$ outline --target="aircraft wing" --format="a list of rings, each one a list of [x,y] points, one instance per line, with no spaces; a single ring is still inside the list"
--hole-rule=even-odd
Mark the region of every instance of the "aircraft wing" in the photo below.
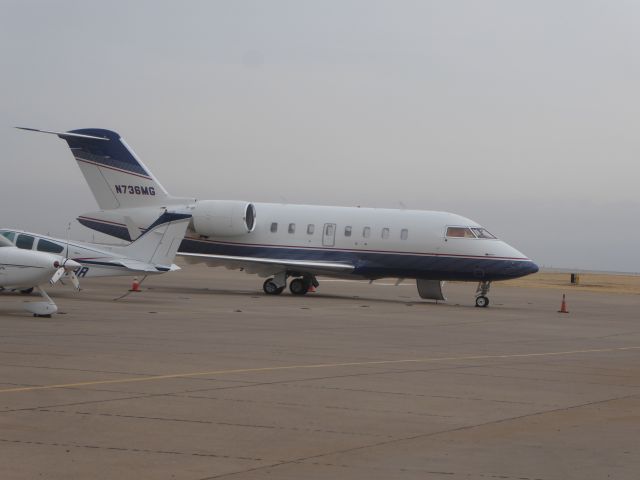
[[[165,267],[136,260],[132,259],[122,258],[118,258],[113,261],[113,263],[122,265],[128,269],[133,271],[148,272],[152,272],[156,273],[159,271],[174,271],[181,269],[176,265],[169,265]]]
[[[327,275],[345,273],[351,273],[355,268],[352,264],[333,262],[327,262],[306,260],[275,259],[255,257],[243,257],[189,253],[185,253],[179,252],[178,255],[184,258],[189,263],[205,263],[210,266],[223,266],[229,269],[240,269],[250,273],[254,273],[263,276],[267,276],[274,275],[285,270],[295,270],[320,275],[324,274]]]
[[[174,264],[163,266],[128,258],[103,258],[98,261],[91,259],[78,258],[77,261],[81,264],[91,267],[92,266],[110,266],[123,268],[131,272],[139,272],[140,274],[149,273],[155,273],[180,270],[180,267]]]

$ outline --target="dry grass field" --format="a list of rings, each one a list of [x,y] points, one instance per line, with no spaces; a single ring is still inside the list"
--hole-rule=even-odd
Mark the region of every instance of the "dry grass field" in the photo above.
[[[640,276],[634,275],[611,274],[597,273],[579,273],[579,284],[575,285],[570,283],[571,272],[549,272],[541,271],[539,273],[518,279],[505,282],[500,284],[505,286],[534,288],[557,289],[565,292],[574,291],[578,291],[640,295]]]

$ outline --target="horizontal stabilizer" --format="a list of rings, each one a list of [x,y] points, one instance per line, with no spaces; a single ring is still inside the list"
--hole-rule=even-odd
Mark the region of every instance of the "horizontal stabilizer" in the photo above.
[[[109,141],[109,138],[82,134],[75,133],[69,132],[59,132],[49,131],[37,129],[26,127],[15,127],[15,128],[27,131],[56,135],[63,139],[72,138],[78,138],[96,140]]]

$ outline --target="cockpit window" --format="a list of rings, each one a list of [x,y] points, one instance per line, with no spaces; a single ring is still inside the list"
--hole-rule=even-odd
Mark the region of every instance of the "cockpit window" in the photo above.
[[[15,232],[9,231],[2,231],[0,234],[7,239],[8,239],[12,244],[15,238]]]
[[[16,244],[17,247],[21,249],[31,250],[33,246],[35,239],[34,237],[27,235],[24,234],[20,234],[17,239]]]
[[[64,247],[58,244],[49,241],[44,239],[39,239],[37,246],[37,250],[40,251],[50,253],[57,253],[55,254],[61,253],[64,249]]]
[[[446,236],[452,238],[476,238],[471,228],[463,227],[448,227],[447,229]]]
[[[11,241],[3,235],[0,235],[0,247],[12,247],[13,245]]]
[[[477,238],[484,239],[496,239],[496,237],[485,229],[480,227],[476,228],[477,227],[472,227],[471,230],[476,234]]]

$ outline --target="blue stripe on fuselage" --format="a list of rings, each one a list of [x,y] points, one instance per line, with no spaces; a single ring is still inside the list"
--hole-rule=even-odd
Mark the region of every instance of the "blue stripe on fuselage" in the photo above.
[[[361,251],[347,251],[328,248],[306,248],[302,249],[283,246],[268,246],[224,243],[184,238],[178,252],[205,254],[291,260],[300,260],[347,263],[356,266],[353,275],[368,278],[397,277],[443,280],[475,281],[484,280],[490,281],[511,279],[537,272],[538,268],[532,261],[475,257],[461,257],[437,255],[426,255]],[[77,219],[87,227],[128,241],[129,237],[126,227],[84,218]]]

